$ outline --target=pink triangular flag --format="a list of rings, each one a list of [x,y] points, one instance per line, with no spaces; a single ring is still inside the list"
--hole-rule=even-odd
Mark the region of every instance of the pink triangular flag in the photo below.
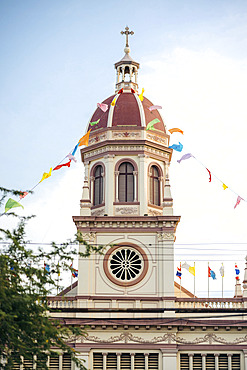
[[[97,107],[99,108],[104,112],[106,112],[108,109],[108,105],[103,103],[97,103]]]

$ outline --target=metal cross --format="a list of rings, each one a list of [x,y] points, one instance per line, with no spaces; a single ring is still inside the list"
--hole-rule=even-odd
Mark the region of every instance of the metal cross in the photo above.
[[[126,36],[126,47],[129,47],[128,42],[128,35],[132,35],[135,33],[132,31],[129,32],[129,28],[127,25],[125,28],[125,31],[121,31],[122,36],[124,33]]]

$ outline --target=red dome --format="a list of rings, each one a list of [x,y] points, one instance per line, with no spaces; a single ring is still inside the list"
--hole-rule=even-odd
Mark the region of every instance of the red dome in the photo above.
[[[154,128],[159,131],[166,133],[165,126],[162,118],[158,110],[153,110],[151,113],[148,108],[153,105],[148,99],[144,97],[142,103],[137,95],[138,94],[128,93],[124,93],[111,96],[103,101],[103,103],[108,105],[108,109],[105,113],[99,108],[97,108],[92,117],[90,121],[91,123],[100,119],[99,123],[93,126],[89,125],[88,130],[91,128],[92,132],[101,129],[109,127],[133,128],[138,127],[146,127],[149,122],[156,118],[157,118],[161,121],[159,123],[155,124]],[[111,103],[115,97],[117,98],[116,102],[114,106],[111,105]]]

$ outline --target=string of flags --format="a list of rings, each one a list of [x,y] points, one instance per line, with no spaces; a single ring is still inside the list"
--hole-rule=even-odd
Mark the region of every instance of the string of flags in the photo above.
[[[89,139],[91,128],[85,135],[81,137],[77,143],[72,151],[68,154],[65,157],[56,167],[50,168],[49,172],[44,172],[41,179],[31,190],[31,191],[42,182],[47,179],[51,176],[53,171],[57,171],[63,167],[71,167],[71,161],[77,162],[75,155],[78,147],[83,145],[88,146]],[[209,182],[212,182],[212,174],[222,184],[223,190],[229,189],[237,195],[237,199],[235,204],[234,209],[239,205],[241,201],[247,201],[231,189],[215,175],[191,153],[185,153],[177,162],[179,163],[190,158],[194,158],[207,170],[209,177]],[[20,203],[16,201],[11,198],[10,197],[5,205],[5,212],[0,215],[1,216],[8,212],[11,208],[20,207],[24,208]],[[102,116],[108,109],[108,105],[104,103],[97,103],[97,107],[103,112],[101,116],[98,120],[88,123],[92,127],[96,125],[100,122]],[[159,118],[155,118],[146,125],[146,130],[155,130],[154,125],[160,122]],[[178,144],[172,144],[169,148],[177,151],[181,153],[183,149],[183,145],[180,141]],[[179,128],[172,128],[168,130],[171,134],[176,133],[184,134],[184,131]],[[113,99],[110,105],[115,106],[118,96],[123,93],[123,88],[118,91],[117,95]],[[162,109],[162,107],[158,105],[153,105],[148,108],[151,113],[154,110]],[[24,191],[20,194],[19,202],[20,201],[25,198],[30,192]],[[143,95],[145,91],[143,87],[140,95],[139,93],[139,98],[142,103],[144,97]],[[136,91],[131,87],[131,93],[136,93]],[[65,163],[61,163],[67,158],[70,159]]]

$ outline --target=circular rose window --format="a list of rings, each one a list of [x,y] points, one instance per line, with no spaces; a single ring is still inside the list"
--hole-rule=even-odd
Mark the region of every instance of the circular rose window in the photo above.
[[[105,256],[103,265],[105,273],[110,280],[116,284],[124,286],[130,286],[135,284],[142,280],[145,275],[147,271],[148,265],[147,257],[143,250],[139,247],[125,244],[114,247],[109,250]]]

